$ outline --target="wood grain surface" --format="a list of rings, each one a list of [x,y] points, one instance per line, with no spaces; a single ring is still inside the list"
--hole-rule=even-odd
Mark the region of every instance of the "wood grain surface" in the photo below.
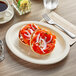
[[[48,11],[44,9],[42,0],[31,0],[32,2],[32,8],[31,13],[21,16],[19,16],[17,12],[14,9],[15,13],[15,14],[12,20],[9,22],[5,24],[0,25],[0,40],[1,38],[4,42],[5,48],[5,60],[1,62],[0,63],[0,76],[76,76],[76,52],[75,54],[76,50],[76,44],[75,44],[71,47],[69,55],[62,61],[56,64],[52,65],[38,65],[27,62],[20,59],[10,52],[10,51],[6,45],[5,40],[5,36],[8,29],[14,24],[21,21],[29,21],[33,20],[40,21],[42,18],[42,14]],[[76,25],[76,0],[59,0],[59,5],[57,9],[55,10],[54,11],[63,17],[67,20],[71,22],[72,24]]]

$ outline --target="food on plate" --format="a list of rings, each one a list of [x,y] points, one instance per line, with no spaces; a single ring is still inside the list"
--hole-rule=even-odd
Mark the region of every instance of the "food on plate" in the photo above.
[[[18,9],[23,13],[26,12],[31,9],[31,2],[28,0],[16,0]]]
[[[42,29],[36,24],[25,24],[27,25],[23,26],[19,32],[19,37],[20,41],[24,43],[25,44],[30,45],[30,46],[32,50],[33,51],[38,54],[43,55],[48,54],[53,51],[54,47],[55,49],[56,40],[56,36],[53,34],[48,30]]]
[[[28,24],[24,26],[23,26],[19,32],[19,39],[24,43],[28,45],[30,45],[31,34],[36,30],[41,28],[35,24]]]
[[[38,29],[40,30],[37,30],[34,32],[33,33],[31,36],[31,38],[30,45],[32,50],[37,53],[43,55],[48,54],[53,51],[53,50],[55,46],[56,40],[56,36],[51,33],[50,31],[44,30]]]

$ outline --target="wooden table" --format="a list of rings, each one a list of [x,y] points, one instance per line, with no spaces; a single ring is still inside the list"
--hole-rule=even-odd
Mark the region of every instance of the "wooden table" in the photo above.
[[[5,60],[1,62],[0,63],[0,76],[76,76],[76,44],[75,44],[71,47],[70,52],[67,58],[66,58],[62,61],[56,64],[52,65],[45,66],[33,64],[22,60],[17,57],[11,53],[7,46],[6,45],[5,40],[5,36],[6,32],[9,28],[10,27],[14,24],[18,22],[23,21],[33,20],[40,21],[42,19],[42,15],[45,11],[46,12],[43,6],[43,4],[42,0],[31,0],[32,2],[32,9],[31,13],[27,14],[28,15],[19,16],[15,10],[15,13],[14,18],[9,22],[5,24],[1,25],[0,26],[0,40],[1,38],[4,42],[5,48]],[[74,24],[75,26],[76,24],[76,0],[59,0],[59,5],[57,9],[54,11],[63,17],[67,20]]]

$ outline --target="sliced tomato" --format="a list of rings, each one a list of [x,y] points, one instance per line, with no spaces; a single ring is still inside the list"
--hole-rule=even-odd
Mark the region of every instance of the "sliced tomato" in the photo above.
[[[48,47],[43,51],[47,53],[45,54],[52,52],[55,46],[55,44],[49,44]]]
[[[21,35],[23,39],[19,39],[21,40],[26,44],[30,45],[30,41],[31,35],[36,29],[40,29],[40,27],[39,27],[34,24],[28,24],[24,26],[23,27],[20,31],[19,36],[20,36]],[[21,37],[19,37],[19,38],[20,38]]]
[[[34,49],[36,53],[43,54],[43,53],[38,45],[39,44],[33,44],[33,51]]]
[[[35,32],[31,40],[31,44],[34,51],[39,54],[44,55],[42,54],[47,54],[53,51],[53,50],[55,46],[56,40],[56,36],[55,35],[51,35],[53,34],[45,30],[39,30],[35,31]]]
[[[36,41],[37,35],[35,35],[31,42],[31,43],[35,43]]]

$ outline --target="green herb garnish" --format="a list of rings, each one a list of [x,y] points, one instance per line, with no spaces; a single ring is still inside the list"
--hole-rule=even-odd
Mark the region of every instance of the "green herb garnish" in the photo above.
[[[39,46],[41,44],[39,41]]]
[[[48,51],[50,51],[49,48]]]
[[[37,29],[36,27],[35,30]]]
[[[47,32],[44,34],[49,34]]]
[[[25,29],[28,30],[28,28]]]
[[[27,34],[28,36],[28,33]]]

